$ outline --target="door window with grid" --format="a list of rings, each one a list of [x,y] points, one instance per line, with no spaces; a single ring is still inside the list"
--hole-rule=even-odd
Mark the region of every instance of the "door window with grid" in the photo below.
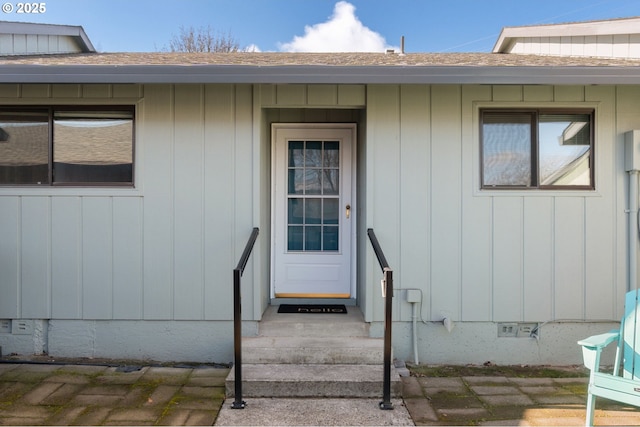
[[[340,182],[340,141],[288,141],[287,180],[287,251],[314,252],[334,252],[339,251],[339,224]]]

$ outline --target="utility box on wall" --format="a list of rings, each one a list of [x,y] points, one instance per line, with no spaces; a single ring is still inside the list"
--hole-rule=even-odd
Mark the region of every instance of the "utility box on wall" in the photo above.
[[[627,131],[624,135],[625,139],[625,172],[634,171],[640,171],[640,130]]]

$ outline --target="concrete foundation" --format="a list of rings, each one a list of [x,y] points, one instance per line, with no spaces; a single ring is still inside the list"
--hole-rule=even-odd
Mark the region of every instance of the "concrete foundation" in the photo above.
[[[487,362],[503,365],[575,365],[582,364],[582,353],[577,341],[592,335],[599,334],[619,327],[619,323],[540,323],[538,338],[530,338],[498,337],[498,324],[491,322],[455,322],[453,329],[449,333],[442,323],[433,322],[426,324],[419,322],[417,328],[419,364],[473,364],[480,365]],[[393,324],[393,342],[394,358],[414,362],[412,327],[410,322],[398,322]],[[604,363],[613,363],[615,347],[606,350],[603,356]],[[383,331],[383,324],[371,324],[372,334]]]
[[[37,326],[28,334],[0,333],[0,345],[5,356],[10,354],[29,355],[46,353],[55,357],[69,357],[149,360],[163,362],[191,362],[228,363],[233,360],[233,323],[229,321],[113,321],[83,320],[32,320]],[[256,335],[256,322],[243,322],[243,335]]]
[[[231,321],[150,321],[134,320],[120,321],[80,320],[53,320],[27,319],[31,328],[25,333],[0,332],[0,344],[4,357],[10,354],[27,355],[47,353],[56,357],[119,358],[165,361],[230,363],[233,359],[233,326]],[[501,365],[523,364],[534,365],[570,365],[582,363],[581,351],[576,342],[588,336],[608,331],[619,326],[615,323],[545,323],[539,329],[538,339],[530,338],[497,337],[497,322],[454,322],[454,328],[449,333],[441,323],[418,323],[417,327],[419,363],[428,364],[482,364],[488,361]],[[412,322],[394,322],[393,327],[393,350],[395,358],[413,362]],[[243,326],[243,336],[256,336],[259,322],[244,321]],[[383,333],[383,323],[375,322],[370,325],[370,337],[381,337]],[[604,355],[605,360],[612,359],[614,354],[610,351]]]

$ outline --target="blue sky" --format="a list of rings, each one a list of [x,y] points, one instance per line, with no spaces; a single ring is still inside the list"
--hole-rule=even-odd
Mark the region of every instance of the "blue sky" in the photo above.
[[[157,51],[167,47],[172,36],[179,34],[181,26],[206,27],[232,35],[242,47],[255,46],[262,51],[334,51],[379,50],[400,45],[401,36],[405,36],[406,52],[490,52],[503,26],[531,25],[640,16],[640,1],[634,0],[417,0],[204,0],[44,0],[46,11],[41,14],[16,14],[17,1],[0,0],[2,4],[9,3],[15,7],[12,13],[0,12],[0,20],[75,25],[82,25],[96,48],[106,52],[126,52]]]

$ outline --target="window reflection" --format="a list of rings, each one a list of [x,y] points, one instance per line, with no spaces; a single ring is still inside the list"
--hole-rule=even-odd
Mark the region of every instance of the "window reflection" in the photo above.
[[[288,141],[288,154],[287,191],[290,196],[288,200],[288,251],[338,251],[339,221],[339,188],[340,182],[339,170],[340,162],[339,141]]]
[[[540,115],[539,136],[540,179],[542,185],[590,185],[590,128],[588,115]]]
[[[108,114],[104,112],[61,112],[54,115],[54,137],[56,142],[53,153],[55,181],[60,183],[81,182],[132,182],[133,146],[132,148],[133,120],[130,114],[112,112]]]
[[[485,114],[483,128],[483,179],[484,185],[503,185],[526,186],[531,185],[532,176],[531,171],[531,116],[527,114]]]
[[[133,183],[134,108],[120,107],[94,109],[90,108],[73,111],[64,107],[29,108],[13,107],[3,107],[0,111],[0,185],[31,184],[43,184],[50,185],[58,183],[90,184],[94,183],[105,184]]]
[[[10,113],[0,113],[0,184],[10,185],[21,184],[49,184],[49,128],[47,112],[30,112]]]
[[[496,111],[488,111],[482,112],[482,187],[573,188],[580,187],[593,189],[593,136],[592,111],[578,110],[571,112],[536,110],[522,112]]]

